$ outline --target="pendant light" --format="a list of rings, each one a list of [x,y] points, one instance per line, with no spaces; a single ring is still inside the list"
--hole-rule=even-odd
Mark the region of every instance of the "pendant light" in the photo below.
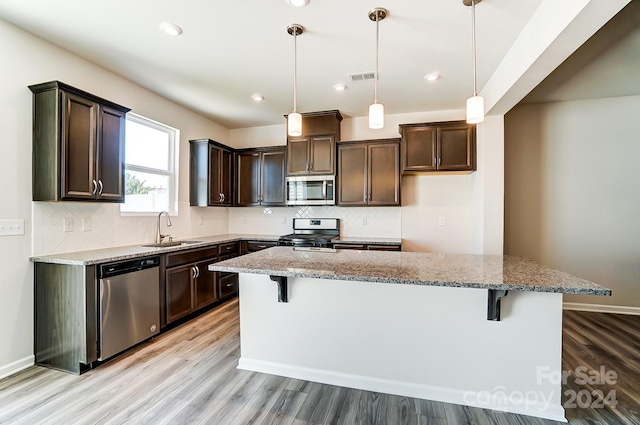
[[[302,136],[302,116],[297,110],[297,36],[302,34],[305,28],[298,24],[292,24],[287,27],[288,34],[292,35],[294,39],[294,67],[293,90],[293,111],[287,116],[287,132],[289,136]]]
[[[463,0],[463,4],[466,6],[471,6],[472,12],[472,51],[473,73],[473,96],[467,99],[466,109],[467,119],[467,123],[474,124],[480,123],[484,121],[485,110],[484,107],[484,98],[478,95],[477,86],[476,51],[476,40],[475,17],[475,5],[482,0]]]
[[[378,102],[378,86],[379,64],[379,22],[387,16],[388,12],[385,8],[375,8],[368,13],[369,19],[376,22],[376,64],[374,84],[374,103],[369,106],[369,129],[382,129],[384,126],[384,106]]]

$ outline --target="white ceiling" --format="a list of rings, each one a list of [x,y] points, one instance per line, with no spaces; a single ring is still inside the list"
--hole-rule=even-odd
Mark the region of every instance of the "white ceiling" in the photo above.
[[[390,15],[380,23],[380,65],[379,98],[387,114],[463,108],[472,91],[471,56],[471,10],[459,0],[405,0],[401,1],[359,0],[312,0],[307,8],[295,9],[284,0],[203,1],[199,0],[121,0],[99,1],[75,0],[0,0],[0,17],[128,79],[231,128],[281,124],[292,107],[293,38],[285,32],[288,24],[297,23],[305,26],[306,32],[298,38],[299,78],[298,108],[301,112],[338,109],[346,116],[365,116],[373,97],[373,82],[349,83],[347,74],[375,70],[375,23],[369,20],[368,11],[375,7],[387,7]],[[478,83],[482,88],[542,0],[485,0],[476,6],[478,50]],[[158,24],[169,21],[181,26],[185,33],[179,37],[169,37],[160,32]],[[425,82],[423,75],[437,70],[443,77],[434,83]],[[348,83],[349,89],[341,93],[332,90],[333,84]],[[256,91],[267,98],[260,104],[254,103],[250,97]]]

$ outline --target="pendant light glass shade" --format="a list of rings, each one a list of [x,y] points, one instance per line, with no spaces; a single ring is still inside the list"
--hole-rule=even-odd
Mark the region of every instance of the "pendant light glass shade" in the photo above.
[[[287,132],[289,136],[293,136],[297,137],[302,135],[302,114],[295,112],[291,112],[287,118],[288,130]]]
[[[287,116],[287,135],[296,137],[302,135],[302,118],[301,114],[297,112],[297,36],[304,32],[304,27],[298,24],[292,24],[287,27],[287,32],[294,37],[294,63],[293,94],[294,92],[293,101],[293,111]]]
[[[384,126],[384,106],[378,102],[378,92],[379,58],[379,21],[383,20],[389,12],[383,8],[376,8],[372,10],[368,14],[370,20],[375,21],[376,25],[376,66],[374,80],[374,103],[369,106],[369,129],[382,129]]]
[[[466,119],[467,123],[471,124],[475,124],[483,122],[485,113],[484,104],[484,98],[481,96],[473,96],[467,99],[466,110]]]
[[[369,106],[369,129],[382,129],[384,126],[384,106],[379,103],[374,103]]]
[[[463,4],[472,8],[472,51],[473,73],[473,96],[467,99],[466,109],[467,123],[472,124],[480,123],[484,121],[485,110],[483,97],[478,95],[477,86],[476,45],[475,13],[475,5],[482,0],[463,0]]]

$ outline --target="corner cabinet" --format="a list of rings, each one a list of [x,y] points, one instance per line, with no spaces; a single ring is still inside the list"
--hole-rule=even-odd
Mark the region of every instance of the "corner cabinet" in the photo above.
[[[335,147],[336,141],[340,140],[340,124],[342,117],[338,110],[302,113],[302,135],[298,137],[287,137],[287,176],[316,175],[335,175]]]
[[[231,148],[209,139],[201,139],[197,140],[190,140],[190,206],[233,206],[233,201],[233,152]]]
[[[453,122],[424,123],[416,124],[403,124],[399,126],[402,139],[402,173],[445,171],[465,171],[470,172],[476,170],[476,126],[462,121]]]
[[[57,81],[28,86],[33,93],[33,175],[32,200],[37,201],[81,201],[124,202],[124,153],[126,114],[130,109]]]
[[[400,139],[382,139],[362,142],[343,142],[338,144],[338,189],[337,203],[341,206],[400,206],[400,195],[401,180],[399,156],[400,150]]]
[[[237,183],[236,206],[285,206],[284,182],[285,172],[285,147],[272,148],[250,149],[237,151]]]

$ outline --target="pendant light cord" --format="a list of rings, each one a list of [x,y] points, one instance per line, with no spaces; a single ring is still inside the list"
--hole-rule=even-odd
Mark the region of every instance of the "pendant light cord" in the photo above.
[[[476,57],[476,39],[475,16],[475,0],[471,0],[472,12],[472,51],[473,73],[473,95],[476,96],[478,95],[477,88],[477,80]]]
[[[376,19],[376,67],[375,71],[374,92],[374,104],[378,104],[378,86],[379,64],[379,13],[377,10],[375,15]]]
[[[297,28],[294,28],[293,32],[294,38],[294,85],[293,89],[294,93],[293,110],[294,113],[297,113]]]

